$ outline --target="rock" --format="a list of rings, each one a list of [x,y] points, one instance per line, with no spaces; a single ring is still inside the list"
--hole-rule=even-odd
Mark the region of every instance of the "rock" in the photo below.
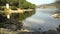
[[[8,20],[4,26],[8,29],[13,30],[14,31],[19,30],[23,27],[23,23],[21,22],[16,21],[18,20],[13,19],[12,20]]]
[[[49,30],[45,32],[47,33],[45,34],[56,34],[58,32],[54,30]]]
[[[23,29],[25,30],[21,29],[20,32],[31,32],[29,30],[25,29]]]
[[[10,30],[4,28],[0,28],[0,34],[17,34],[17,32],[12,31],[8,31]]]
[[[60,33],[60,24],[59,27],[58,26],[57,31],[59,31]]]
[[[0,22],[0,28],[8,28],[6,29],[13,30],[14,31],[19,30],[23,27],[23,23],[18,21],[19,20],[13,19],[15,18],[8,19],[2,15],[0,13],[0,20],[1,24]]]
[[[56,18],[60,18],[60,15],[58,14],[53,14],[52,17]]]
[[[56,30],[60,32],[60,28],[56,28],[58,29]]]

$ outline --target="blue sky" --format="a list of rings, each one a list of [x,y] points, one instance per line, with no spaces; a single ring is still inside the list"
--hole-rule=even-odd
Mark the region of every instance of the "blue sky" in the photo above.
[[[55,0],[26,0],[37,5],[45,4],[49,4],[50,3],[55,2]]]

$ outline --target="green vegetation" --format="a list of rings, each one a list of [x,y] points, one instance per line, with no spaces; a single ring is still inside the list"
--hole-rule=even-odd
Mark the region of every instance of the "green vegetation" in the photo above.
[[[26,0],[0,0],[0,9],[3,10],[3,8],[6,8],[2,6],[5,6],[7,2],[10,6],[11,9],[22,8],[22,9],[28,9],[28,8],[31,8],[34,9],[35,8],[35,4],[32,4],[32,3],[26,1]],[[3,7],[3,8],[2,7]]]
[[[8,12],[0,13],[0,28],[5,28],[15,31],[16,30],[20,30],[22,27],[23,26],[22,21],[23,20],[30,16],[34,14],[36,12],[34,10],[29,12],[28,11],[21,14],[15,13],[17,14],[11,14],[11,18],[10,19],[6,19],[8,18],[4,15],[7,14],[7,13],[10,14],[8,13],[9,9],[6,9],[5,6],[7,2],[10,6],[10,8],[16,10],[17,8],[24,9],[30,9],[28,8],[33,9],[35,9],[35,4],[33,4],[29,2],[28,2],[25,0],[0,0],[0,11],[3,10],[1,11],[6,10],[4,11],[8,10],[6,11]],[[6,14],[4,14],[4,13],[5,13]]]
[[[26,19],[28,17],[33,15],[34,13],[35,15],[35,11],[31,11],[33,12],[25,12],[22,14],[16,14],[18,13],[14,14],[11,14],[11,18],[10,19],[6,19],[8,18],[6,17],[1,14],[0,15],[0,28],[6,28],[14,31],[19,30],[23,27],[23,25],[22,21]],[[11,29],[12,27],[13,29]],[[14,28],[13,27],[14,25]]]
[[[22,21],[28,17],[33,16],[31,15],[35,14],[35,10],[31,12],[25,12],[22,14],[11,14],[11,18],[13,18],[19,21]]]

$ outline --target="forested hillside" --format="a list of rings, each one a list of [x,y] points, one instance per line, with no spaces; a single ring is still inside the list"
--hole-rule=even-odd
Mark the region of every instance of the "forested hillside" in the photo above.
[[[13,9],[18,8],[26,9],[31,8],[35,8],[35,4],[33,4],[25,0],[0,0],[0,9],[6,8],[5,7],[5,6],[7,3],[11,6],[9,7]]]

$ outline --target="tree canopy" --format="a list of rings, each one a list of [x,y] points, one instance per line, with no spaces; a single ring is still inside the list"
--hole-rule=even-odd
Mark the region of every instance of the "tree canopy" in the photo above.
[[[0,0],[1,5],[0,6],[5,6],[7,2],[9,4],[11,8],[19,8],[26,9],[31,8],[35,8],[35,4],[33,4],[25,0]]]

